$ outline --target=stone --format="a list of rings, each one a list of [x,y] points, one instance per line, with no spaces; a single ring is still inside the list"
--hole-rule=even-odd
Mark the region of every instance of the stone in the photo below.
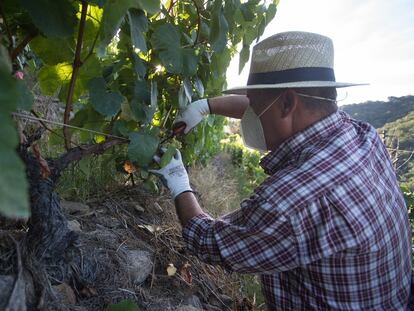
[[[64,283],[52,287],[54,290],[54,291],[58,293],[61,298],[61,301],[64,303],[73,305],[76,304],[76,298],[75,294],[73,290],[68,284]]]
[[[151,274],[153,266],[153,262],[152,255],[150,252],[143,250],[127,250],[125,259],[127,264],[127,268],[129,272],[132,283],[139,284],[145,281],[147,277]]]
[[[203,307],[201,302],[198,296],[194,295],[189,295],[191,296],[186,297],[183,302],[185,306],[186,305],[193,306],[199,310],[203,310]]]
[[[83,231],[81,229],[81,224],[76,220],[70,220],[72,221],[68,221],[68,229],[72,231],[79,232]]]
[[[145,212],[145,210],[140,204],[136,203],[134,204],[133,205],[134,209],[138,212],[143,213],[141,212]]]
[[[153,205],[153,207],[154,211],[158,213],[162,213],[163,211],[163,210],[159,203],[155,202]]]

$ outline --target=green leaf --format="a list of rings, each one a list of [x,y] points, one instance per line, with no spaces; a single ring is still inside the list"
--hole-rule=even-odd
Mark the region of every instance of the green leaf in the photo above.
[[[142,132],[134,132],[129,134],[130,143],[128,147],[128,156],[131,161],[138,164],[140,166],[146,166],[151,163],[153,157],[157,151],[159,143],[159,138],[150,134]]]
[[[146,123],[146,124],[150,123],[156,110],[157,106],[157,87],[155,82],[151,81],[151,91],[148,83],[142,81],[138,81],[135,83],[134,94],[132,101],[131,99],[130,106],[132,113],[133,111],[134,116],[137,121]]]
[[[158,93],[157,84],[156,82],[152,80],[151,83],[151,91],[150,106],[155,110],[157,107],[157,103]]]
[[[88,0],[89,3],[95,4],[99,6],[101,9],[105,4],[106,0]]]
[[[182,61],[183,65],[182,74],[185,76],[191,76],[195,74],[196,74],[198,62],[198,58],[195,53],[194,49],[187,48],[182,50],[182,56],[183,60]]]
[[[199,96],[199,97],[203,97],[204,95],[204,86],[202,81],[197,77],[194,84],[196,90]]]
[[[142,60],[134,53],[132,53],[132,60],[135,72],[139,78],[143,79],[145,76],[146,72],[146,68]]]
[[[72,72],[72,65],[68,63],[60,63],[53,66],[49,65],[44,65],[40,70],[37,77],[39,82],[40,89],[44,95],[54,95],[57,89],[65,83],[70,81],[71,76]]]
[[[139,311],[139,307],[133,301],[129,300],[124,300],[117,304],[110,304],[107,308],[106,310],[109,311]]]
[[[28,189],[28,185],[25,172],[25,168],[21,160],[18,156],[15,150],[18,143],[18,138],[14,123],[11,117],[11,112],[15,110],[18,102],[19,95],[16,80],[12,78],[6,65],[6,60],[0,59],[0,124],[2,124],[2,135],[0,135],[0,163],[2,163],[2,172],[0,175],[0,213],[7,217],[20,218],[24,218],[30,216]]]
[[[104,10],[101,23],[100,36],[101,41],[99,45],[98,49],[105,49],[117,32],[120,27],[125,15],[126,15],[128,9],[133,8],[138,8],[137,0],[107,0],[104,6]]]
[[[184,86],[182,85],[179,90],[178,95],[178,105],[180,110],[184,110],[188,105],[188,101],[187,97],[185,93]]]
[[[209,38],[211,46],[214,51],[219,53],[223,51],[226,45],[227,41],[228,24],[226,19],[224,15],[223,8],[221,5],[221,1],[217,1],[220,5],[219,7],[215,3],[215,7],[218,7],[213,10],[212,15],[210,30],[210,38]]]
[[[74,117],[70,122],[70,125],[72,125],[86,129],[89,129],[97,131],[103,131],[106,123],[103,115],[97,112],[91,105],[92,104],[87,104],[83,109],[77,112]],[[82,142],[91,142],[95,139],[95,134],[86,131],[82,131],[73,129],[72,132],[77,132]]]
[[[148,22],[143,10],[131,9],[128,12],[130,27],[131,34],[131,38],[133,46],[141,50],[145,55],[147,52],[147,48],[145,38],[143,33],[148,31]]]
[[[76,11],[70,0],[39,0],[35,1],[31,0],[20,0],[21,5],[27,10],[34,23],[46,36],[58,38],[59,37],[66,37],[72,35],[76,24]]]
[[[190,103],[192,101],[192,97],[193,93],[191,84],[189,80],[188,79],[184,79],[183,83],[185,94],[187,98],[187,99]]]
[[[17,104],[17,108],[20,109],[26,110],[30,110],[32,106],[34,98],[32,93],[31,92],[28,88],[24,80],[17,80],[16,83],[16,88],[18,93]]]
[[[247,2],[242,4],[241,3],[240,10],[243,16],[245,21],[253,21],[255,17],[255,15],[253,11],[254,7],[254,4]]]
[[[176,153],[177,149],[174,146],[170,145],[166,151],[162,156],[160,160],[160,164],[161,168],[165,167],[170,162],[172,158]]]
[[[158,13],[156,12],[160,11],[160,0],[138,0],[140,8],[146,11],[151,14]]]
[[[250,54],[250,50],[248,45],[243,45],[243,47],[240,53],[239,60],[239,74],[241,73],[246,63],[249,59]]]
[[[265,14],[266,20],[266,24],[269,24],[271,20],[275,17],[277,10],[277,5],[273,3],[269,4],[269,5]]]
[[[88,85],[90,96],[90,101],[94,109],[98,112],[105,116],[113,116],[119,111],[121,107],[121,103],[122,103],[124,99],[122,95],[118,92],[112,92],[106,90],[105,80],[102,78],[94,78],[89,81]]]
[[[179,33],[173,25],[169,24],[165,24],[157,27],[151,39],[152,44],[155,49],[159,51],[159,56],[163,64],[169,72],[177,74],[182,74],[185,76],[190,76],[196,74],[198,59],[194,49],[190,48],[182,48],[181,46]]]
[[[30,42],[30,47],[43,61],[45,63],[49,65],[55,65],[61,63],[69,62],[73,61],[74,53],[74,43],[72,38],[47,38],[39,36]]]

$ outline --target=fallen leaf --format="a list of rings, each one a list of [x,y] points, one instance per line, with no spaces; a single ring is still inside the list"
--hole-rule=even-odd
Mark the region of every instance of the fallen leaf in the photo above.
[[[152,233],[153,233],[157,232],[161,230],[161,226],[155,225],[138,225],[139,228],[142,228],[147,230]]]
[[[136,167],[129,161],[126,161],[123,166],[124,170],[129,174],[131,174],[135,172],[136,171]]]
[[[40,168],[40,172],[43,179],[45,179],[49,177],[51,172],[47,162],[41,155],[40,153],[40,149],[38,144],[33,144],[32,146],[32,150],[34,155],[38,161]]]
[[[180,271],[180,275],[185,282],[190,285],[192,284],[192,275],[190,271],[191,265],[187,262],[181,267]]]
[[[176,274],[177,270],[177,269],[171,262],[166,269],[167,271],[168,276],[174,276]]]

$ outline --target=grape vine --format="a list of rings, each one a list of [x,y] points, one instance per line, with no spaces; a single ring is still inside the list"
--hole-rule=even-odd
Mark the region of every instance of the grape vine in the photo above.
[[[160,141],[167,136],[177,113],[192,101],[202,97],[219,95],[226,85],[226,71],[231,59],[236,53],[240,53],[240,72],[248,60],[252,43],[260,37],[276,12],[278,1],[254,0],[77,0],[1,0],[0,8],[0,123],[4,132],[0,136],[0,161],[5,168],[0,176],[0,214],[11,217],[26,217],[30,214],[24,165],[14,150],[25,139],[16,129],[16,123],[11,116],[14,111],[32,109],[33,93],[58,97],[64,110],[61,129],[62,137],[50,139],[49,143],[65,146],[66,152],[60,160],[72,161],[80,159],[83,155],[102,152],[117,145],[125,145],[122,157],[131,162],[141,171],[141,177],[151,182],[146,173],[160,145]],[[190,134],[165,145],[180,145],[186,164],[207,156],[217,147],[223,125],[223,118],[210,116]],[[23,73],[29,73],[36,78],[35,88],[30,88]],[[65,125],[94,130],[102,135],[67,127]]]

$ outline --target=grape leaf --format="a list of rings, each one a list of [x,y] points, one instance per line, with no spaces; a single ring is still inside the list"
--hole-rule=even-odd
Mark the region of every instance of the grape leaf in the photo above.
[[[135,72],[138,77],[142,79],[145,77],[146,72],[146,68],[142,60],[134,53],[132,53],[132,60]]]
[[[38,36],[30,42],[30,48],[35,52],[37,56],[41,58],[43,62],[49,65],[55,65],[59,63],[69,62],[73,61],[74,53],[74,45],[73,38],[47,38],[40,36]]]
[[[204,95],[204,87],[203,83],[200,78],[197,77],[194,83],[195,88],[199,96],[199,97],[203,97]]]
[[[18,143],[18,137],[10,113],[15,110],[19,99],[19,95],[16,82],[12,77],[7,67],[2,65],[7,64],[7,60],[2,59],[0,66],[0,124],[2,124],[2,135],[0,135],[0,163],[2,163],[2,172],[0,175],[0,213],[7,217],[24,218],[30,216],[28,189],[28,184],[26,179],[25,168],[22,161],[17,155],[15,149]]]
[[[156,12],[160,11],[160,1],[158,0],[138,0],[140,8],[141,8],[151,14],[158,13]]]
[[[151,163],[152,159],[156,152],[159,144],[159,138],[150,134],[142,132],[134,132],[129,134],[130,143],[128,147],[128,156],[131,161],[138,164],[140,166],[146,166]]]
[[[90,96],[89,98],[91,103],[95,110],[105,116],[113,116],[119,111],[121,107],[121,103],[122,103],[124,99],[122,95],[118,92],[106,91],[105,79],[101,78],[92,78],[88,83],[89,90]]]
[[[221,1],[216,1],[219,5],[215,4],[215,8],[213,9],[211,22],[210,27],[210,35],[209,39],[213,50],[218,53],[222,52],[226,46],[227,40],[228,24],[226,19],[224,15],[223,9],[221,5]]]
[[[20,0],[21,5],[27,10],[35,25],[48,37],[53,37],[57,38],[62,37],[66,37],[72,35],[76,24],[76,11],[70,0],[39,0],[35,1],[31,0]]]
[[[272,3],[270,4],[269,4],[268,8],[265,14],[266,20],[266,24],[267,26],[274,17],[275,17],[277,10],[277,4]]]
[[[135,9],[130,9],[128,12],[130,26],[132,45],[139,49],[145,54],[147,53],[147,48],[145,38],[143,33],[148,31],[148,24],[147,19],[143,11]]]
[[[179,33],[173,25],[169,24],[164,24],[157,27],[151,39],[152,44],[155,49],[159,50],[159,56],[167,71],[177,74],[182,74],[185,76],[190,76],[196,74],[198,59],[194,49],[190,48],[184,48],[181,46]]]
[[[166,166],[171,160],[174,155],[175,155],[177,150],[174,146],[170,145],[163,155],[162,156],[160,160],[160,164],[161,168]]]
[[[250,54],[250,50],[248,45],[243,45],[243,47],[240,53],[239,58],[239,73],[240,75],[245,65],[249,58]]]
[[[100,37],[101,41],[98,48],[100,50],[105,49],[117,32],[120,27],[126,13],[129,8],[137,8],[137,0],[107,0],[104,6],[104,10],[101,22]]]
[[[71,77],[72,71],[72,66],[68,63],[60,63],[54,66],[48,65],[44,65],[40,70],[38,74],[38,78],[39,84],[41,90],[44,95],[54,95],[57,89],[66,82],[69,82]]]

